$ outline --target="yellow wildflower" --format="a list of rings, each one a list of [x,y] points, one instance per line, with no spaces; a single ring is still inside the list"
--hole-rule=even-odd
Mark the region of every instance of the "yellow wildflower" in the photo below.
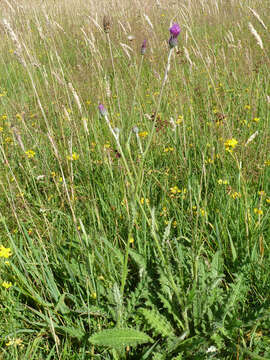
[[[254,118],[253,119],[254,122],[259,122],[260,120],[260,118],[258,117],[256,117]]]
[[[13,283],[9,282],[4,281],[2,284],[3,287],[7,289],[8,289],[13,285],[11,284]]]
[[[263,211],[261,209],[255,208],[254,209],[254,213],[258,215],[263,215]]]
[[[182,123],[181,122],[183,121],[183,116],[181,115],[179,115],[177,120],[174,122],[178,125]]]
[[[67,159],[71,161],[75,160],[73,161],[75,161],[79,159],[79,153],[78,155],[75,151],[71,156],[67,156]]]
[[[257,193],[261,196],[265,196],[266,195],[265,191],[262,190]]]
[[[200,211],[202,217],[204,217],[206,214],[205,210],[201,208]]]
[[[236,146],[238,143],[238,141],[234,138],[230,139],[229,139],[224,142],[225,147],[226,151],[227,151],[231,152]]]
[[[0,257],[7,258],[9,258],[12,254],[11,250],[10,248],[6,248],[2,245],[0,245]]]
[[[146,131],[141,131],[143,132],[139,132],[139,136],[142,138],[146,138],[144,137],[148,136],[148,132]]]
[[[35,154],[35,151],[31,150],[26,150],[28,151],[25,151],[26,156],[30,159],[33,158],[34,158]]]
[[[227,185],[228,183],[228,181],[226,180],[219,179],[218,182],[219,185]]]
[[[164,152],[173,152],[174,150],[174,148],[172,147],[166,147],[164,150]]]
[[[181,190],[176,186],[172,187],[170,189],[171,194],[176,195],[174,194],[181,193]]]
[[[149,202],[149,199],[142,197],[140,200],[140,202],[143,206],[144,203],[149,204],[150,200]]]
[[[167,216],[167,208],[165,207],[163,207],[161,213],[160,211],[160,216]]]
[[[11,137],[6,137],[4,141],[6,142],[4,143],[8,143],[7,144],[12,142],[13,141]]]
[[[6,343],[6,346],[22,346],[22,344],[23,340],[19,338],[15,339],[12,339],[8,341],[10,342]]]
[[[235,199],[242,197],[241,196],[241,194],[237,192],[233,192],[231,195],[232,198]]]

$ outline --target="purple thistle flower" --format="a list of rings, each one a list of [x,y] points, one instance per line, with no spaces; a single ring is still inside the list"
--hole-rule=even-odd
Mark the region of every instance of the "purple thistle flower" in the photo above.
[[[169,41],[169,46],[172,48],[176,46],[177,44],[177,38],[180,33],[181,29],[180,31],[180,27],[176,22],[175,25],[174,23],[170,29],[170,33],[171,35]]]
[[[146,51],[146,39],[144,39],[144,40],[141,47],[141,55],[144,55]]]
[[[176,22],[175,25],[174,23],[170,29],[170,32],[173,37],[178,37],[178,36],[180,33],[180,27]]]
[[[107,111],[104,106],[104,105],[100,103],[98,107],[99,111],[101,116],[104,117],[107,115]]]

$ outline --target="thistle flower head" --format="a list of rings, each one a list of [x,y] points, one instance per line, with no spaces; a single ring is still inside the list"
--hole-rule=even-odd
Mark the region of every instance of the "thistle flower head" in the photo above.
[[[175,25],[174,23],[170,29],[170,33],[171,35],[169,41],[169,46],[172,48],[176,46],[177,44],[177,38],[180,33],[181,29],[180,31],[180,27],[176,22]]]
[[[180,26],[176,23],[174,23],[170,29],[170,32],[173,37],[178,37],[178,36],[180,33]]]
[[[104,105],[100,103],[98,107],[100,115],[103,117],[107,115],[107,111],[104,106]]]
[[[147,42],[145,38],[144,40],[141,47],[141,55],[144,55],[146,51],[146,44]]]

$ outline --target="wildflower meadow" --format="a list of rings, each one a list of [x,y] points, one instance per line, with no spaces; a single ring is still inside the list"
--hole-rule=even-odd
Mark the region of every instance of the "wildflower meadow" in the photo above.
[[[77,360],[100,359],[108,360],[255,359],[270,359],[270,61],[270,3],[266,0],[99,0],[1,0],[0,5],[0,335],[0,360]]]

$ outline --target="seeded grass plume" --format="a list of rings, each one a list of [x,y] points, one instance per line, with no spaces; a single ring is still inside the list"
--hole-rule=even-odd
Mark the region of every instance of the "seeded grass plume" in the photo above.
[[[0,359],[150,359],[270,359],[269,286],[270,171],[269,138],[270,89],[269,82],[269,11],[267,1],[251,0],[245,1],[199,0],[177,2],[170,0],[132,1],[63,1],[3,0],[0,4],[1,55],[0,60],[0,311]]]

